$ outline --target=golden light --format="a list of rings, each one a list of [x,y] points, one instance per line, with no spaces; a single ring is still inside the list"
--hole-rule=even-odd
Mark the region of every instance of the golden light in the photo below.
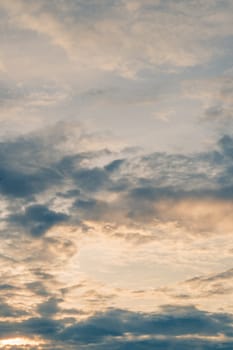
[[[39,342],[35,340],[27,338],[17,337],[19,338],[12,338],[4,339],[0,339],[0,348],[1,346],[14,345],[20,346],[27,345],[39,345]]]

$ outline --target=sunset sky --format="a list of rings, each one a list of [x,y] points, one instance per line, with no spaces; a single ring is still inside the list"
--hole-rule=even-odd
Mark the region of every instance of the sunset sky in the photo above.
[[[76,350],[233,350],[233,0],[0,0],[0,258],[0,349]]]

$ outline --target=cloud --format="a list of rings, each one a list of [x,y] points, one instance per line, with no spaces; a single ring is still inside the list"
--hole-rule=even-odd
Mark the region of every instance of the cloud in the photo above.
[[[0,0],[1,23],[0,92],[0,266],[0,347],[13,350],[21,346],[2,345],[1,340],[27,339],[33,342],[21,348],[100,350],[113,349],[229,350],[233,347],[232,268],[233,193],[232,76],[232,2],[228,0],[119,0],[62,0],[14,1]]]
[[[194,312],[188,308],[186,312],[184,308],[184,314],[179,314],[179,309],[173,314],[147,315],[132,313],[125,311],[116,310],[110,311],[104,314],[97,315],[90,319],[73,327],[69,327],[61,336],[61,338],[65,338],[65,340],[72,339],[79,341],[81,333],[81,343],[82,341],[82,336],[85,342],[94,342],[97,340],[109,336],[121,336],[126,333],[130,333],[135,335],[139,334],[150,335],[160,334],[167,335],[200,334],[211,335],[223,330],[219,330],[219,323],[222,317],[217,318],[205,315],[205,313]],[[92,334],[93,339],[88,337]]]
[[[50,296],[50,292],[49,292],[44,284],[39,280],[40,278],[41,277],[37,276],[37,281],[33,282],[31,282],[27,283],[25,287],[29,289],[29,290],[37,295],[41,296],[45,296],[46,297]],[[50,278],[52,277],[51,275]]]
[[[116,153],[106,150],[73,153],[69,154],[70,150],[63,147],[66,137],[65,133],[61,134],[56,143],[50,142],[50,136],[22,139],[16,141],[2,143],[1,157],[2,161],[0,176],[0,190],[6,199],[15,198],[16,202],[8,207],[8,222],[13,223],[30,231],[34,235],[41,235],[54,225],[66,222],[83,224],[89,220],[94,220],[106,222],[110,216],[113,223],[131,225],[135,222],[142,223],[146,219],[148,223],[152,223],[155,218],[161,222],[172,221],[180,224],[195,231],[219,231],[224,228],[226,233],[233,227],[230,213],[232,209],[232,168],[231,163],[233,144],[232,137],[228,135],[223,136],[219,141],[215,150],[194,155],[187,155],[156,153],[139,156],[133,154],[125,158],[124,150]],[[26,210],[22,213],[19,207],[23,204]],[[10,214],[9,210],[18,211],[18,214]],[[42,151],[46,147],[46,154]]]
[[[113,161],[112,162],[105,166],[105,169],[109,172],[114,172],[114,171],[119,169],[120,167],[124,162],[124,160],[122,159],[117,159]]]
[[[224,135],[210,151],[191,155],[139,152],[134,151],[101,149],[84,151],[81,146],[77,152],[80,134],[77,139],[76,148],[66,145],[67,130],[56,129],[44,134],[2,143],[1,155],[4,181],[1,190],[4,195],[3,218],[5,225],[1,233],[4,256],[0,256],[3,268],[6,272],[1,283],[4,297],[14,299],[14,310],[28,310],[31,319],[25,319],[27,315],[18,315],[20,322],[11,323],[4,334],[40,335],[52,342],[59,342],[84,344],[88,339],[98,343],[111,344],[110,337],[123,346],[139,344],[144,341],[157,344],[161,335],[166,338],[166,344],[170,344],[169,337],[174,337],[171,344],[182,343],[177,337],[218,337],[219,331],[229,338],[228,329],[223,329],[217,316],[219,311],[218,302],[222,295],[232,295],[229,272],[225,288],[219,277],[211,283],[208,279],[216,265],[222,272],[228,268],[231,254],[232,210],[232,198],[230,190],[232,183],[232,135]],[[204,315],[190,309],[182,312],[186,315],[171,314],[172,310],[164,310],[161,316],[145,314],[145,310],[157,310],[162,303],[179,303],[184,306],[188,303],[202,306]],[[7,189],[6,185],[13,177],[23,179],[27,187]],[[106,311],[117,305],[127,308],[126,313]],[[223,310],[230,310],[228,298],[221,302]],[[32,187],[33,179],[38,179],[39,186]],[[195,274],[200,276],[199,281],[190,281]],[[191,340],[203,345],[204,340]],[[116,323],[110,327],[111,317]],[[9,271],[9,258],[13,267]],[[139,280],[142,293],[138,293]],[[151,338],[142,341],[141,336]],[[116,275],[121,277],[116,284]],[[89,318],[101,310],[93,319]],[[126,333],[132,334],[129,340]],[[23,293],[25,299],[20,303]],[[215,312],[214,316],[206,310]],[[21,182],[13,181],[17,186]],[[52,137],[54,131],[57,137]]]
[[[39,192],[43,191],[47,187],[52,184],[51,174],[50,170],[43,170],[36,174],[26,174],[22,172],[19,172],[15,169],[11,169],[2,167],[1,170],[0,186],[0,190],[2,194],[14,197],[29,197]],[[58,177],[56,174],[53,178],[56,183]]]
[[[12,142],[1,142],[0,160],[1,158],[0,183],[0,192],[4,195],[19,198],[31,197],[35,194],[41,192],[54,184],[58,183],[61,176],[57,172],[53,173],[55,169],[52,169],[46,166],[46,159],[44,159],[43,150],[42,143],[35,140],[29,139],[26,140],[22,138]]]
[[[84,321],[76,323],[70,326],[66,324],[65,319],[61,320],[52,320],[49,318],[33,318],[20,322],[5,323],[4,326],[5,335],[11,334],[13,329],[25,336],[32,336],[41,335],[43,339],[68,345],[81,345],[110,346],[112,343],[117,349],[135,344],[135,346],[140,346],[144,341],[147,349],[150,344],[181,344],[186,344],[186,339],[178,338],[187,335],[196,347],[205,345],[219,347],[225,342],[220,340],[208,341],[208,337],[222,335],[228,337],[232,337],[232,318],[226,314],[209,314],[194,308],[180,308],[164,308],[163,312],[159,314],[141,314],[120,310],[112,310],[98,314]],[[203,336],[203,340],[195,340],[196,335]]]
[[[1,284],[0,286],[0,290],[2,290],[2,291],[15,289],[15,287],[9,284]]]
[[[82,189],[87,191],[94,192],[102,189],[107,187],[108,183],[108,178],[107,174],[104,170],[96,168],[91,169],[87,169],[83,168],[85,169],[81,169],[73,174],[73,176],[77,185]]]
[[[226,127],[225,130],[229,130],[229,125],[231,128],[232,118],[233,118],[232,111],[233,84],[233,80],[232,71],[226,70],[220,74],[216,77],[206,78],[197,80],[183,82],[184,95],[192,99],[195,99],[200,101],[202,105],[203,109],[200,116],[200,120],[202,121],[214,123],[220,130],[224,130],[224,126]]]
[[[63,301],[61,300],[63,299],[59,300],[55,298],[52,297],[38,306],[37,309],[40,315],[46,317],[50,316],[50,317],[54,315],[60,311],[60,309],[58,305],[59,301]]]
[[[64,222],[68,220],[68,216],[62,213],[55,212],[50,210],[46,206],[37,204],[30,206],[25,209],[24,213],[20,214],[11,215],[7,220],[17,226],[19,225],[24,229],[29,231],[31,235],[35,237],[39,237],[45,233],[48,229],[59,223]]]
[[[14,318],[25,316],[29,314],[25,311],[20,309],[15,308],[7,303],[3,302],[0,302],[0,317],[3,318]]]
[[[205,276],[198,276],[186,281],[186,282],[183,284],[195,289],[195,293],[199,294],[199,297],[206,297],[206,298],[215,296],[230,295],[233,293],[233,269],[229,269],[225,271],[215,274],[213,274]]]
[[[168,2],[160,3],[127,2],[103,1],[101,5],[95,1],[88,5],[82,1],[78,3],[71,0],[62,5],[53,2],[49,7],[43,0],[31,5],[22,0],[15,7],[5,1],[0,5],[7,11],[10,16],[14,16],[14,23],[22,28],[34,31],[49,38],[53,44],[60,47],[82,68],[100,69],[106,71],[116,71],[125,76],[132,76],[138,71],[155,65],[179,67],[188,67],[209,61],[218,51],[209,42],[231,34],[231,6],[230,2],[224,2],[225,7],[219,5],[217,1],[209,2],[207,6],[201,1],[197,10],[203,12],[203,16],[195,16],[197,9],[192,1],[182,1],[177,4]],[[213,15],[214,10],[219,15]]]

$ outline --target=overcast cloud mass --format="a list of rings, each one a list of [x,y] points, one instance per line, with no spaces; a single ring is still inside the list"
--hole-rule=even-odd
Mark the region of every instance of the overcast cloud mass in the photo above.
[[[233,65],[233,0],[0,0],[0,282],[0,349],[142,350],[233,350],[233,345]]]

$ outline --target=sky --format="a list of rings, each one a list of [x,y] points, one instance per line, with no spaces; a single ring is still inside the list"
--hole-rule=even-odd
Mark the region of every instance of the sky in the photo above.
[[[0,349],[7,350],[25,349],[134,350],[148,349],[163,350],[231,350],[233,346],[233,63],[233,0],[0,0],[0,290]]]

